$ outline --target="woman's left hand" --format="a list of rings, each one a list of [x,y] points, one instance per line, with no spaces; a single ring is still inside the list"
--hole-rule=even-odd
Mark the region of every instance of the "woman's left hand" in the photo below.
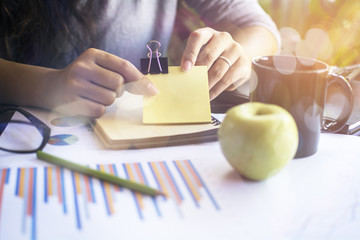
[[[208,72],[210,96],[211,101],[221,93],[226,90],[232,91],[249,79],[251,74],[251,62],[245,54],[241,45],[235,41],[229,33],[217,31],[211,28],[206,27],[195,30],[190,35],[181,60],[181,66],[184,71],[189,71],[192,66],[197,65],[206,65],[208,68]]]

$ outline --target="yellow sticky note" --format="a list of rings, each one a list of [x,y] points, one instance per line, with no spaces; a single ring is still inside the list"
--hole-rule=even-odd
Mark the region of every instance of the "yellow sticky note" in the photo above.
[[[189,123],[205,123],[211,121],[211,114],[208,83],[207,68],[206,66],[195,66],[188,72],[183,72],[179,66],[169,66],[169,74],[151,74],[147,76],[155,85],[159,91],[158,96],[144,97],[143,106],[143,123],[148,124],[166,124]]]

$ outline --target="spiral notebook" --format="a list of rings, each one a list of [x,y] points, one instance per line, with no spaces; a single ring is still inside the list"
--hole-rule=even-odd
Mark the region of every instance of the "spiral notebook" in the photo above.
[[[93,125],[94,130],[97,135],[104,144],[106,148],[113,149],[133,149],[179,145],[198,143],[213,141],[217,141],[217,131],[220,125],[220,121],[212,117],[212,121],[208,123],[170,124],[143,124],[143,101],[142,96],[135,95],[125,92],[123,96],[115,101],[115,103],[108,107],[106,113],[100,118],[94,120]]]

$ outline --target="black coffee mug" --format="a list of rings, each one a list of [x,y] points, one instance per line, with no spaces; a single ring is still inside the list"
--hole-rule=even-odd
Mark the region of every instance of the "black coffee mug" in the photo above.
[[[327,64],[318,60],[302,57],[280,55],[276,56],[263,56],[252,59],[253,73],[250,83],[250,101],[268,103],[279,105],[289,111],[295,119],[299,133],[299,145],[295,158],[300,158],[309,156],[316,153],[320,136],[321,130],[325,130],[329,132],[336,132],[342,129],[351,115],[353,106],[353,98],[352,89],[349,83],[344,77],[331,73]],[[345,97],[346,101],[338,118],[332,122],[325,124],[323,118],[324,108],[326,100],[327,89],[334,84],[340,86]]]

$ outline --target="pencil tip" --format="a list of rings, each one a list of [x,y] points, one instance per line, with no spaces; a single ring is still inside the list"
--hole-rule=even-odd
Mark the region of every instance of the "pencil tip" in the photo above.
[[[160,191],[156,191],[156,196],[162,196],[166,197],[166,194]]]

